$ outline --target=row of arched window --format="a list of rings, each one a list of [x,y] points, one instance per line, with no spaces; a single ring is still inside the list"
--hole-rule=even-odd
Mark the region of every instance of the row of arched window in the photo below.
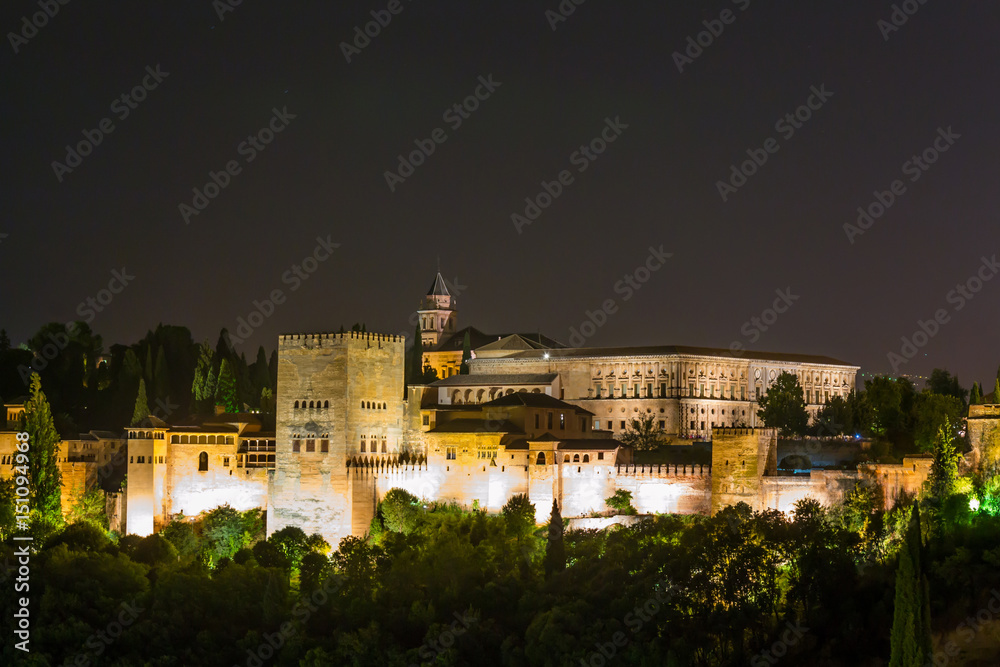
[[[164,439],[164,432],[144,431],[138,431],[128,430],[128,437],[131,439]]]
[[[312,400],[308,401],[304,400],[296,400],[294,403],[294,409],[329,409],[330,405],[329,400],[321,401]]]
[[[316,445],[317,435],[305,435],[305,452],[310,453],[316,452]],[[298,453],[302,452],[302,438],[300,434],[296,433],[292,435],[292,453]],[[329,433],[324,433],[319,437],[320,453],[329,453]]]
[[[234,436],[212,435],[179,435],[175,434],[171,436],[171,444],[234,444]]]
[[[376,435],[372,435],[370,439],[370,450],[367,450],[368,442],[365,436],[362,436],[361,440],[360,449],[361,453],[365,453],[369,451],[372,453],[378,453],[378,438]],[[387,453],[387,440],[384,435],[381,439],[381,453]]]
[[[371,409],[384,410],[388,408],[385,402],[381,402],[361,401],[361,409]]]

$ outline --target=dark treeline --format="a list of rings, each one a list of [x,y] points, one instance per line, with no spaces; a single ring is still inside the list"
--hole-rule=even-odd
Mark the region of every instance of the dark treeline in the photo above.
[[[224,328],[214,347],[208,343],[196,344],[186,327],[161,325],[133,345],[115,344],[106,349],[101,336],[94,334],[86,323],[78,322],[69,324],[51,323],[44,326],[20,346],[12,346],[6,334],[0,330],[0,397],[8,402],[27,394],[30,373],[37,372],[50,402],[58,430],[63,437],[75,437],[77,433],[93,429],[118,430],[133,423],[133,416],[143,412],[141,396],[144,392],[146,412],[168,421],[193,414],[210,413],[216,404],[224,405],[228,411],[258,410],[273,411],[278,357],[275,350],[268,358],[262,346],[252,361],[235,350]]]

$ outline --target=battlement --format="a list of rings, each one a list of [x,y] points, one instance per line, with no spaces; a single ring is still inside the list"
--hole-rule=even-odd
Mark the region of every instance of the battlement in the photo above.
[[[713,438],[716,435],[725,436],[763,435],[768,437],[776,433],[776,430],[772,428],[756,427],[712,427]]]
[[[707,477],[711,475],[711,466],[702,464],[625,464],[616,466],[616,476],[621,477],[651,477],[660,478],[683,477]]]
[[[970,404],[968,410],[968,416],[970,419],[981,418],[1000,418],[1000,404]]]
[[[385,334],[374,332],[365,332],[352,331],[341,333],[305,333],[283,334],[278,337],[278,350],[299,349],[311,349],[353,344],[364,343],[368,346],[375,343],[380,347],[384,344],[405,344],[405,335]]]

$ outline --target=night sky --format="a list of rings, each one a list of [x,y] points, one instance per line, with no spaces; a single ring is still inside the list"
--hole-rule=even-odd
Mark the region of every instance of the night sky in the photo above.
[[[887,355],[942,308],[946,322],[897,372],[922,375],[939,366],[991,388],[1000,353],[996,345],[1000,280],[987,281],[971,300],[952,292],[1000,250],[997,232],[1000,51],[997,2],[902,2],[916,12],[897,30],[888,30],[894,3],[882,1],[634,3],[584,2],[553,29],[545,13],[560,3],[400,1],[401,12],[347,62],[342,45],[390,3],[245,1],[218,17],[223,1],[118,3],[69,1],[15,53],[8,33],[1,48],[3,145],[0,193],[0,322],[17,345],[45,322],[81,319],[79,305],[106,288],[116,269],[134,277],[90,323],[106,344],[136,341],[159,322],[189,326],[196,340],[214,340],[276,289],[285,299],[237,350],[273,349],[278,333],[334,330],[363,321],[369,330],[412,334],[410,316],[439,268],[458,293],[459,323],[490,331],[540,331],[562,341],[608,298],[616,308],[586,345],[680,344],[822,354],[858,364],[866,374],[892,371]],[[447,139],[392,191],[384,174],[438,128]],[[717,185],[770,138],[776,151],[724,202]],[[532,223],[517,229],[512,219],[565,169],[572,180]],[[232,160],[240,172],[187,223],[180,209]],[[114,128],[70,173],[52,166],[107,117]],[[896,180],[899,193],[882,217],[850,238],[844,227]],[[677,64],[675,55],[720,15],[733,20],[691,61]],[[22,17],[40,11],[36,2],[6,1],[0,17],[3,33],[22,30]],[[672,255],[636,291],[619,283],[661,248]],[[302,281],[293,271],[317,247],[317,237],[340,245]],[[797,298],[765,331],[755,335],[752,325],[786,289]],[[903,166],[950,130],[948,147],[926,171]],[[243,143],[271,122],[276,110],[291,116],[261,151]],[[809,102],[813,89],[831,92],[797,128],[775,123]],[[614,141],[592,161],[576,153],[610,124],[618,123]],[[485,98],[457,127],[452,107],[476,92]],[[131,109],[118,99],[145,80],[154,87]]]

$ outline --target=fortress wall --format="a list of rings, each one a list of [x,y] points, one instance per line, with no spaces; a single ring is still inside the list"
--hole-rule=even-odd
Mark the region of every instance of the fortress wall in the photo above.
[[[630,465],[617,467],[614,487],[632,492],[634,506],[640,514],[663,513],[690,514],[708,514],[711,508],[711,470],[709,466],[695,465]]]

